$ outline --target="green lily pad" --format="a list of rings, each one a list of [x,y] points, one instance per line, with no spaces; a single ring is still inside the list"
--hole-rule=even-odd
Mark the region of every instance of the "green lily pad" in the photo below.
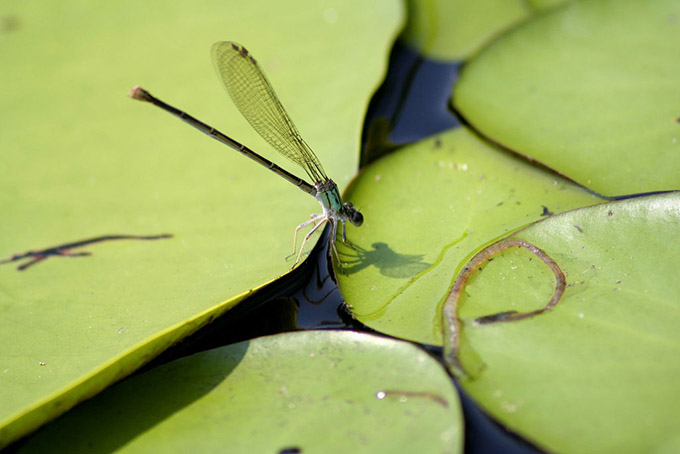
[[[69,452],[275,452],[296,448],[303,452],[392,452],[453,453],[462,452],[462,422],[457,393],[443,367],[424,351],[408,343],[347,331],[308,331],[265,337],[201,353],[167,364],[118,384],[70,412],[32,437],[18,452],[24,453],[54,451]]]
[[[680,192],[603,204],[571,211],[545,219],[513,234],[508,238],[526,241],[539,248],[554,260],[566,276],[566,291],[553,310],[521,321],[486,324],[475,323],[476,318],[510,310],[524,311],[537,309],[547,302],[555,286],[555,278],[542,262],[523,249],[508,249],[474,272],[463,292],[457,315],[462,320],[461,359],[465,370],[478,369],[476,376],[460,378],[464,389],[492,415],[506,426],[551,452],[675,452],[679,447],[678,430],[680,391],[676,380],[680,372],[680,320],[677,233],[680,222]]]
[[[406,0],[407,10],[406,23],[399,38],[425,57],[436,60],[463,60],[473,54],[498,34],[542,10],[555,7],[566,0],[533,0],[529,1],[513,0],[486,0],[471,2],[464,0],[434,0],[426,2],[415,0]]]
[[[527,2],[519,0],[488,0],[472,2],[461,0],[437,0],[425,2],[414,0],[408,0],[406,4],[408,9],[407,22],[399,38],[426,57],[438,60],[461,60],[475,51],[485,42],[501,30],[525,18],[532,12]]]
[[[678,188],[680,184],[680,95],[677,82],[680,71],[680,3],[673,0],[645,0],[631,1],[598,0],[583,2],[573,2],[528,22],[497,39],[466,66],[455,89],[454,105],[474,127],[498,143],[541,162],[578,182],[603,194],[616,195]]]
[[[569,182],[490,146],[466,130],[461,128],[411,146],[383,158],[364,170],[348,191],[349,198],[367,214],[363,226],[350,232],[348,236],[356,249],[339,246],[346,274],[338,276],[344,296],[354,315],[361,321],[372,328],[394,336],[429,344],[442,345],[440,317],[441,306],[459,269],[475,251],[492,242],[551,213],[557,213],[576,207],[598,203],[600,199]]]
[[[124,1],[111,3],[58,2],[42,4],[23,2],[0,5],[0,17],[9,28],[0,29],[1,84],[9,89],[0,92],[0,138],[0,203],[4,209],[0,229],[0,260],[27,251],[110,234],[173,234],[173,238],[154,241],[112,241],[93,244],[72,252],[90,252],[93,256],[51,257],[20,273],[13,263],[0,265],[0,342],[7,347],[0,356],[0,448],[122,377],[177,340],[231,307],[250,291],[290,270],[293,228],[319,209],[317,202],[283,180],[159,110],[127,98],[129,88],[138,83],[161,98],[184,109],[265,154],[270,150],[238,113],[220,85],[210,61],[210,46],[217,40],[234,39],[244,44],[255,54],[296,123],[341,188],[354,173],[360,125],[366,100],[380,77],[389,40],[398,25],[400,12],[387,2],[344,2],[334,7],[290,1],[261,5],[219,1],[190,4]]]

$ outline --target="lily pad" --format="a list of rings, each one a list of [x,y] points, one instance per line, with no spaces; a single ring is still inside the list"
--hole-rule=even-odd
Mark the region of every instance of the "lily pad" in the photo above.
[[[680,91],[676,88],[680,70],[680,3],[673,0],[598,0],[583,2],[572,2],[525,23],[499,38],[468,63],[454,92],[454,105],[474,127],[497,143],[539,161],[574,180],[602,194],[615,195],[674,189],[680,187]]]
[[[75,409],[34,435],[18,452],[24,453],[54,451],[69,452],[249,452],[389,452],[462,453],[462,428],[461,411],[456,390],[442,366],[424,351],[408,343],[347,331],[309,331],[265,337],[197,354],[162,366],[122,382]]]
[[[463,323],[461,348],[468,349],[461,357],[464,369],[479,369],[474,377],[461,376],[463,388],[492,415],[505,425],[548,451],[567,452],[672,452],[678,449],[678,430],[680,391],[676,380],[680,372],[680,307],[677,296],[680,292],[677,270],[679,257],[675,245],[680,217],[680,193],[673,193],[603,204],[571,211],[545,219],[513,234],[507,239],[521,239],[541,249],[556,262],[566,276],[566,292],[551,311],[520,321],[485,324],[475,323],[476,318],[510,310],[526,311],[539,308],[549,299],[556,281],[545,265],[523,249],[508,249],[474,272],[464,290],[457,315]],[[481,367],[471,361],[481,361]]]
[[[598,203],[600,199],[566,180],[488,145],[463,127],[414,145],[387,156],[365,169],[348,191],[349,198],[367,214],[364,225],[350,232],[349,237],[356,249],[339,246],[346,273],[338,277],[343,294],[354,315],[361,321],[372,328],[394,336],[429,344],[442,345],[440,317],[441,306],[458,271],[476,250],[513,231],[551,214],[582,206]]]
[[[147,2],[88,3],[69,1],[45,4],[25,2],[0,5],[0,18],[13,26],[0,30],[1,84],[9,89],[0,92],[0,137],[0,203],[4,209],[0,229],[0,260],[19,253],[112,234],[172,234],[173,238],[154,241],[106,241],[75,250],[92,256],[53,256],[20,273],[13,263],[0,265],[0,342],[7,347],[0,356],[0,447],[30,431],[127,374],[177,340],[233,306],[250,291],[290,270],[293,228],[320,208],[315,200],[269,172],[157,109],[128,99],[128,89],[137,83],[256,149],[270,150],[232,106],[213,71],[209,48],[216,40],[239,40],[256,55],[297,125],[337,183],[343,187],[354,173],[360,122],[366,99],[380,77],[388,41],[398,25],[400,12],[387,2],[347,2],[333,6],[290,1],[261,5],[219,1],[190,4]]]
[[[414,0],[408,0],[406,4],[408,9],[407,21],[400,37],[407,44],[418,51],[425,57],[436,60],[462,60],[478,49],[484,43],[501,30],[527,17],[532,12],[528,2],[517,0],[488,0],[472,2],[461,0],[437,0],[425,2]]]

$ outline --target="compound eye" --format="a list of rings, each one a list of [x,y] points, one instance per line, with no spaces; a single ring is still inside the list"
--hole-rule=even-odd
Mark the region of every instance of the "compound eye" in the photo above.
[[[343,205],[343,210],[348,219],[353,225],[358,226],[362,225],[364,219],[362,214],[357,210],[356,210],[351,202],[344,202]]]
[[[358,211],[354,210],[351,214],[349,219],[352,224],[358,227],[362,225],[364,218],[362,214]]]

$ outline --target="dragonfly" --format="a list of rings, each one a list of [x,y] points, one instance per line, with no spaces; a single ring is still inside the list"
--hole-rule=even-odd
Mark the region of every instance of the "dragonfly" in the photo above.
[[[224,41],[215,43],[212,47],[212,59],[219,78],[239,111],[261,137],[282,155],[302,168],[310,179],[310,183],[286,170],[242,144],[185,112],[170,105],[153,96],[146,90],[138,86],[131,87],[130,98],[150,103],[172,114],[202,132],[248,157],[314,197],[321,205],[323,213],[310,215],[310,219],[295,227],[293,251],[287,258],[296,254],[299,230],[314,225],[304,237],[293,267],[299,263],[307,240],[322,226],[329,223],[332,249],[342,270],[342,265],[335,244],[339,225],[342,225],[342,242],[353,248],[346,236],[346,222],[359,227],[364,221],[362,213],[350,202],[343,202],[336,183],[326,175],[316,155],[304,140],[284,108],[259,65],[246,48],[236,42]]]

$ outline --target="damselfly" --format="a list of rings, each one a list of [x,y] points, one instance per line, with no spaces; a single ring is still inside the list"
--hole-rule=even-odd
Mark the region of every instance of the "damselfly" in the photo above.
[[[343,203],[336,184],[325,173],[317,157],[303,139],[282,105],[257,62],[242,45],[232,42],[218,42],[212,46],[212,58],[218,74],[231,98],[241,113],[257,132],[282,155],[303,168],[313,183],[313,185],[282,168],[240,143],[190,115],[158,99],[145,90],[137,86],[131,89],[130,96],[135,99],[151,103],[178,117],[202,132],[238,151],[267,168],[316,198],[322,207],[323,213],[313,215],[295,229],[293,256],[297,249],[297,237],[299,230],[311,224],[315,226],[305,235],[293,266],[299,262],[306,243],[313,233],[327,222],[331,225],[330,237],[331,245],[339,264],[341,264],[335,244],[338,224],[342,224],[342,241],[351,246],[346,237],[346,221],[358,227],[363,224],[363,215],[349,202]]]

